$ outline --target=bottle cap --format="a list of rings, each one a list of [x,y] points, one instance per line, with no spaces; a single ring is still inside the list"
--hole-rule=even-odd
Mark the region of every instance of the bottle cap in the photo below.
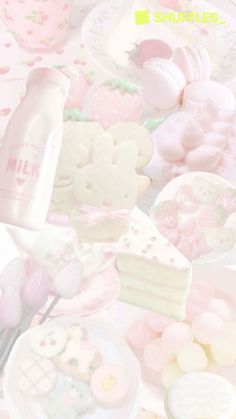
[[[60,86],[63,90],[65,95],[67,95],[69,91],[70,85],[70,81],[68,77],[63,73],[59,70],[54,68],[48,68],[44,67],[46,68],[38,68],[31,71],[28,78],[27,85],[30,85],[31,83],[46,82],[56,85]]]

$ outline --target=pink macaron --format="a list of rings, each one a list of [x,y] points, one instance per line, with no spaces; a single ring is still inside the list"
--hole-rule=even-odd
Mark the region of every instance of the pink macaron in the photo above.
[[[209,80],[211,71],[211,65],[209,56],[207,51],[204,46],[200,45],[188,45],[190,46],[180,47],[176,49],[173,56],[172,61],[174,63],[181,69],[184,74],[186,78],[187,83],[191,83],[195,81],[205,80]]]
[[[91,389],[93,394],[97,401],[106,406],[113,407],[118,406],[123,403],[129,394],[130,386],[129,378],[128,374],[124,368],[120,366],[111,364],[104,364],[95,371],[92,376],[91,381]]]
[[[174,108],[181,102],[181,98],[186,82],[185,76],[178,66],[174,64],[174,63],[164,59],[153,59],[148,61],[144,64],[143,71],[143,84],[144,88],[143,93],[145,103],[146,102],[157,110],[169,110]]]

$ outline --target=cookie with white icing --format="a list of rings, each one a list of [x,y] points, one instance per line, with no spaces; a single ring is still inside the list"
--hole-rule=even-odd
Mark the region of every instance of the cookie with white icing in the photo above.
[[[185,304],[192,277],[191,272],[191,266],[187,259],[179,253],[177,249],[158,232],[154,225],[146,215],[137,209],[134,209],[131,214],[132,220],[128,233],[119,240],[117,247],[117,257],[116,264],[121,276],[121,300],[152,310],[161,314],[181,320],[185,319]]]
[[[234,388],[226,379],[216,374],[204,373],[195,373],[183,376],[178,379],[167,394],[165,402],[165,409],[169,419],[233,419],[236,414],[236,397]]]
[[[70,214],[70,220],[72,225],[76,231],[80,240],[90,242],[109,242],[116,241],[127,231],[129,224],[129,213],[134,206],[139,197],[149,184],[149,179],[136,173],[135,167],[137,159],[137,149],[134,143],[128,141],[120,144],[115,147],[112,142],[108,140],[107,134],[103,134],[95,140],[92,149],[92,162],[78,171],[74,181],[74,194],[76,198],[77,206]],[[114,152],[116,158],[114,162]]]
[[[131,141],[135,143],[137,147],[138,151],[137,161],[136,165],[136,169],[144,167],[148,163],[151,158],[152,154],[152,147],[153,149],[152,143],[151,136],[147,128],[141,125],[134,123],[121,122],[113,125],[108,129],[108,133],[112,135],[113,143],[116,145],[122,142],[127,141]]]

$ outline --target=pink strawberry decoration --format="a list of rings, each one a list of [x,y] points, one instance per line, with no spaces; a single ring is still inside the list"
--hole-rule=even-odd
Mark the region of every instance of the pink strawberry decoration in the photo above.
[[[130,58],[138,67],[142,68],[145,62],[153,58],[157,58],[170,59],[172,55],[173,52],[169,45],[161,40],[155,39],[149,39],[141,42],[140,44],[136,45],[136,49],[130,53]]]
[[[206,240],[203,234],[196,228],[194,228],[192,234],[190,235],[182,233],[182,234],[178,243],[177,247],[180,252],[190,261],[191,261],[198,258],[203,255],[208,253],[209,249],[207,245]]]
[[[225,191],[219,202],[219,203],[226,212],[230,214],[234,212],[236,212],[236,192],[235,190],[227,189],[229,190]]]
[[[84,73],[80,68],[72,66],[65,66],[67,67],[62,67],[58,68],[70,79],[71,84],[67,100],[65,105],[65,109],[77,108],[81,109],[84,104],[84,103],[89,85],[89,83]]]
[[[224,225],[226,219],[226,215],[224,210],[221,208],[214,205],[207,205],[201,210],[198,216],[198,223],[200,227],[205,228],[214,228],[219,227]]]
[[[198,258],[203,255],[209,252],[209,248],[208,248],[204,234],[200,230],[196,222],[194,217],[191,217],[179,226],[180,234],[180,238],[177,245],[178,250],[188,259],[191,261]]]
[[[158,229],[160,226],[160,228],[164,227],[170,229],[174,229],[176,228],[178,223],[177,214],[177,207],[175,202],[173,201],[164,201],[159,204],[159,205],[156,212],[155,218],[157,225]]]
[[[91,102],[91,115],[92,119],[100,123],[105,128],[106,128],[117,122],[135,122],[139,120],[142,110],[142,103],[140,94],[133,85],[125,81],[116,79],[114,80],[110,80],[102,84],[96,91]]]
[[[178,188],[176,199],[178,208],[183,211],[188,213],[192,213],[196,212],[199,207],[199,203],[196,199],[194,195],[190,186],[188,185],[183,185]]]

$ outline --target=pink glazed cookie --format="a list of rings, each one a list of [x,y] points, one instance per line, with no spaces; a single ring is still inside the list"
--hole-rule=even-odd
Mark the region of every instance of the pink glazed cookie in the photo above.
[[[129,391],[130,384],[128,375],[125,369],[117,365],[108,364],[104,364],[93,373],[91,380],[91,386],[92,392],[94,396],[98,401],[104,405],[109,406],[116,406],[121,404],[127,398]]]

